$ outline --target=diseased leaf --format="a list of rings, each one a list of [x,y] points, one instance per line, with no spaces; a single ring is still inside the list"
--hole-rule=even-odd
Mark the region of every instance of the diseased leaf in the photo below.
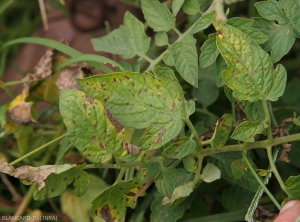
[[[168,36],[166,32],[159,32],[155,34],[155,42],[157,46],[162,46],[167,45],[169,40],[168,41]]]
[[[79,175],[75,178],[74,187],[74,191],[77,197],[81,196],[85,194],[88,188],[91,183],[91,179],[89,175],[86,171],[81,171]]]
[[[257,134],[261,134],[262,133],[264,129],[268,127],[267,124],[258,122],[244,121],[236,127],[230,138],[241,141],[246,142],[255,142],[254,136]]]
[[[160,172],[156,177],[155,180],[155,184],[157,188],[158,191],[165,196],[169,198],[171,198],[172,195],[175,188],[176,183],[175,185],[177,175],[177,171],[175,167],[168,167]]]
[[[300,31],[300,17],[299,13],[300,9],[300,1],[298,0],[279,0],[279,6],[283,8],[285,13],[288,18],[293,24],[294,28],[296,28],[299,33]]]
[[[285,182],[286,187],[286,191],[294,198],[296,199],[300,199],[300,192],[299,188],[300,184],[300,177],[299,175],[297,176],[290,176]]]
[[[126,207],[130,207],[130,208],[134,209],[137,203],[134,201],[134,197],[141,188],[142,186],[136,179],[131,181],[121,182],[110,187],[102,192],[97,198],[93,200],[91,210],[92,216],[97,216],[102,218],[106,221],[121,221],[126,211]]]
[[[248,168],[246,163],[243,158],[242,159],[238,159],[233,161],[231,164],[231,168],[233,177],[236,179],[240,179],[244,175]]]
[[[193,152],[194,152],[197,147],[197,145],[195,141],[190,139],[189,137],[181,137],[178,141],[174,142],[167,148],[163,151],[162,156],[167,158],[180,159],[185,157],[186,156],[187,156]]]
[[[183,78],[185,80],[196,88],[198,85],[198,63],[196,46],[195,45],[196,41],[191,35],[187,35],[183,40],[172,45],[170,49],[171,53],[170,56],[172,56],[175,64],[174,64],[176,69]]]
[[[111,159],[113,152],[119,156],[122,154],[123,148],[122,144],[124,135],[124,129],[116,128],[109,119],[109,114],[105,112],[104,108],[100,102],[94,99],[89,97],[84,93],[80,91],[68,89],[61,92],[60,99],[60,111],[64,122],[68,130],[68,137],[70,141],[75,147],[81,151],[81,154],[90,160],[95,163],[102,163]]]
[[[158,0],[141,0],[141,5],[143,13],[150,27],[156,32],[164,31],[166,32],[175,27],[175,19],[165,5],[161,4]]]
[[[253,122],[260,122],[264,120],[265,118],[261,101],[259,101],[252,103],[245,100],[243,101],[237,101],[237,102],[239,106],[250,120]]]
[[[221,178],[221,172],[218,168],[218,167],[210,163],[206,163],[208,164],[205,166],[201,175],[201,178],[207,183],[209,183]]]
[[[191,33],[194,34],[201,31],[205,29],[211,25],[215,16],[215,12],[211,12],[207,14],[202,16],[194,25],[192,28]]]
[[[175,17],[181,8],[181,7],[185,0],[173,0],[172,3],[172,13],[174,17]]]
[[[257,29],[252,27],[254,20],[237,17],[238,18],[232,18],[227,21],[227,25],[228,24],[238,29],[244,33],[245,33],[248,35],[259,44],[261,44],[265,42],[270,38],[262,32]]]
[[[164,77],[162,76],[166,76],[173,79],[174,80],[178,82],[178,81],[174,73],[174,70],[170,68],[166,67],[156,66],[154,69],[154,73],[161,79]]]
[[[105,106],[118,120],[124,126],[139,129],[147,128],[145,135],[140,140],[138,146],[145,150],[158,148],[165,144],[178,135],[183,125],[182,119],[187,118],[188,116],[186,105],[184,98],[183,92],[178,82],[167,76],[164,76],[160,79],[149,73],[144,74],[124,72],[105,75],[101,75],[77,80],[83,91],[85,91],[90,97],[98,99],[103,102]]]
[[[97,38],[93,38],[91,41],[96,51],[109,52],[107,53],[120,54],[124,58],[130,59],[136,55],[144,55],[148,51],[150,44],[150,38],[145,35],[143,22],[141,22],[129,12],[126,12],[124,18],[124,26],[120,26],[119,28],[114,30],[107,35],[103,37]]]
[[[224,59],[220,54],[217,58],[216,63],[216,68],[217,66],[216,71],[217,71],[216,74],[217,74],[216,83],[217,87],[222,87],[224,85],[223,76],[223,71],[227,69],[228,67],[225,60]]]
[[[286,15],[280,6],[279,2],[275,0],[267,0],[269,1],[264,1],[258,2],[254,4],[258,11],[261,16],[269,20],[277,20],[280,25],[283,25],[289,22],[286,16]],[[293,3],[295,2],[294,0]],[[294,3],[293,6],[294,8]]]
[[[46,186],[40,191],[36,189],[33,194],[33,198],[36,200],[43,200],[46,198],[50,198],[58,196],[72,183],[74,179],[80,175],[81,170],[79,167],[75,167],[68,170],[59,174],[51,174],[46,180]]]
[[[254,102],[258,100],[267,100],[276,101],[283,94],[286,82],[286,71],[282,65],[278,65],[274,71],[271,60],[268,54],[257,45],[257,43],[248,36],[237,29],[231,26],[221,22],[213,24],[217,31],[217,47],[228,65],[228,69],[223,72],[223,79],[226,85],[233,90],[233,96],[240,100],[247,100],[250,102]]]
[[[196,0],[185,0],[183,4],[182,3],[182,8],[185,13],[189,15],[194,15],[199,12],[200,12],[200,6],[198,1]]]
[[[230,134],[233,122],[233,115],[231,114],[225,114],[217,121],[216,126],[214,133],[212,142],[211,144],[213,149],[221,150],[227,141]]]
[[[17,178],[21,180],[24,180],[30,183],[38,183],[39,185],[38,189],[41,190],[46,186],[45,181],[49,176],[51,173],[56,174],[60,174],[76,166],[75,164],[53,165],[45,165],[38,167],[34,167],[26,165],[15,169],[13,166],[6,162],[1,162],[0,165],[0,172],[8,174]]]
[[[211,34],[213,35],[209,35],[209,39],[205,41],[201,47],[201,53],[199,58],[200,68],[205,68],[209,66],[215,62],[219,54],[219,51],[216,45],[216,34]]]

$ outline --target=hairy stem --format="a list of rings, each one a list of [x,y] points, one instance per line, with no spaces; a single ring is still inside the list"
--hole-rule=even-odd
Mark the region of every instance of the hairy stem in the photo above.
[[[192,135],[193,135],[195,141],[196,141],[198,148],[202,149],[202,145],[199,139],[198,134],[194,126],[189,119],[186,119],[184,120],[187,125],[188,126],[190,130]]]
[[[280,211],[281,207],[280,205],[274,197],[267,188],[262,180],[257,174],[253,168],[245,153],[246,152],[242,152],[243,157],[248,167],[255,178],[262,188],[263,188],[265,192],[276,206]]]

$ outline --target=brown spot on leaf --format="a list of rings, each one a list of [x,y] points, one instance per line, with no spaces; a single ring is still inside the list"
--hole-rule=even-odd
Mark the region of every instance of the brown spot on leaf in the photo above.
[[[123,127],[119,122],[111,113],[111,112],[108,111],[110,110],[105,109],[105,114],[113,125],[114,125],[115,128],[117,133],[121,131],[123,128]]]
[[[74,121],[73,119],[72,122],[75,126],[76,122],[75,119]]]
[[[103,219],[107,222],[113,222],[115,221],[111,213],[111,211],[108,205],[106,205],[100,210],[100,214]]]
[[[124,79],[125,77],[128,81],[130,78],[128,76],[124,75]]]

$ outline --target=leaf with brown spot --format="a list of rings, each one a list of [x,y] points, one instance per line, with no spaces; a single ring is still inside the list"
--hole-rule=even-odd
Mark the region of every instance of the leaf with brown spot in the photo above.
[[[134,202],[134,197],[137,193],[142,187],[142,184],[139,183],[138,180],[131,180],[133,181],[120,182],[110,187],[102,192],[92,203],[91,212],[93,216],[98,216],[108,221],[113,221],[115,222],[122,221],[126,211],[126,207],[129,207],[133,209],[136,207],[136,202]]]
[[[162,156],[168,158],[180,159],[185,157],[194,152],[197,147],[197,145],[195,141],[190,139],[189,137],[182,137],[177,141],[173,143],[163,151]]]
[[[107,117],[106,112],[102,104],[97,100],[89,97],[83,92],[71,89],[67,89],[61,92],[60,101],[60,112],[65,117],[63,120],[68,130],[68,137],[70,141],[82,154],[84,156],[94,163],[99,162],[106,162],[110,160],[113,153],[121,157],[123,150],[122,144],[124,135],[124,129],[117,131],[117,130]],[[73,124],[75,120],[77,124]]]

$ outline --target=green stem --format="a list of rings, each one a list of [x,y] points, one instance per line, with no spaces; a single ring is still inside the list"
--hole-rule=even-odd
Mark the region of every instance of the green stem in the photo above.
[[[273,136],[272,137],[272,132],[271,121],[269,109],[267,103],[267,101],[266,100],[262,100],[262,104],[264,113],[265,114],[265,118],[264,122],[266,122],[268,126],[267,130],[267,134],[268,140],[272,140]]]
[[[197,169],[195,175],[195,177],[193,183],[193,187],[194,189],[197,185],[201,177],[201,172],[203,160],[203,156],[199,156],[198,159]]]
[[[194,136],[194,140],[196,141],[198,148],[202,149],[202,145],[199,139],[198,134],[194,126],[188,118],[183,120],[185,121],[184,122],[186,123],[190,130],[192,135]]]
[[[263,188],[265,192],[276,206],[280,211],[281,207],[280,205],[271,193],[267,188],[260,177],[257,174],[253,168],[245,153],[246,152],[242,152],[243,157],[248,167],[255,178],[262,188]]]
[[[62,135],[59,137],[43,145],[28,153],[17,159],[10,163],[12,165],[14,165],[20,162],[30,156],[44,149],[50,145],[56,142],[57,141],[61,140],[63,138],[67,135],[67,133],[63,135]]]
[[[21,84],[25,83],[36,82],[44,79],[39,79],[37,80],[25,80],[11,81],[4,83],[4,86],[9,86]]]
[[[216,12],[216,19],[217,21],[221,21],[225,22],[227,20],[226,16],[224,12],[224,9],[223,0],[214,0],[212,4],[215,12]]]
[[[273,113],[273,110],[272,105],[270,101],[267,101],[268,108],[271,120],[273,125],[276,126],[278,125],[275,117]]]
[[[235,106],[235,102],[231,102],[231,106],[233,118],[233,125],[236,125],[236,113]]]
[[[38,184],[32,184],[28,190],[19,207],[18,208],[17,212],[14,215],[14,217],[17,217],[22,216],[25,210],[31,201],[32,199],[33,193],[37,185]]]
[[[286,193],[286,187],[276,167],[273,159],[272,147],[271,146],[266,148],[267,149],[267,153],[269,161],[269,162],[271,169],[277,180],[280,185],[281,189],[285,191]]]
[[[115,182],[114,184],[115,184],[119,183],[122,179],[124,175],[126,168],[121,168],[120,172],[119,173],[118,177]]]

